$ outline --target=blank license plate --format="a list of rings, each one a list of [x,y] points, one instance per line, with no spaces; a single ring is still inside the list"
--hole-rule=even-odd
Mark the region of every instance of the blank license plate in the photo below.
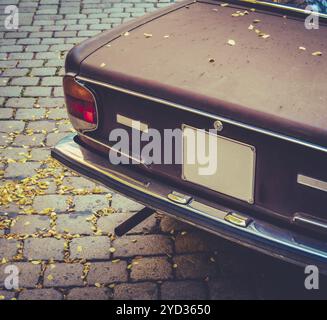
[[[206,132],[202,135],[201,144],[205,143],[205,150],[207,151],[211,142],[211,152],[206,153],[208,161],[212,161],[216,166],[216,170],[208,175],[203,175],[200,169],[204,167],[203,162],[199,163],[197,156],[194,157],[194,152],[197,154],[199,148],[198,144],[199,138],[197,134],[200,130],[189,126],[183,126],[183,179],[190,182],[200,185],[212,190],[247,202],[253,204],[254,200],[255,168],[256,153],[254,147],[228,138]],[[195,135],[195,141],[189,138],[190,133]],[[209,141],[209,136],[214,140]],[[213,144],[217,147],[212,148]]]

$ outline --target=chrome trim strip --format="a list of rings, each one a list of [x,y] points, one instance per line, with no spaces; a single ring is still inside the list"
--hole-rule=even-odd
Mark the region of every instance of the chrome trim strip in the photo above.
[[[80,132],[78,132],[79,135],[84,137],[84,138],[89,140],[96,144],[98,144],[108,149],[108,152],[110,152],[110,150],[119,154],[120,154],[136,163],[141,164],[145,166],[147,166],[145,162],[141,159],[139,159],[129,155],[106,144],[91,137]],[[109,158],[109,153],[108,156]]]
[[[188,205],[182,205],[172,201],[167,198],[167,193],[163,195],[153,192],[151,189],[155,184],[163,186],[155,181],[150,182],[148,187],[146,188],[131,183],[117,176],[101,163],[106,163],[103,158],[96,154],[92,153],[83,147],[78,145],[74,140],[74,134],[71,134],[60,141],[56,146],[54,150],[55,153],[63,156],[70,161],[75,162],[90,170],[100,173],[117,182],[127,187],[141,192],[145,195],[150,196],[167,204],[167,206],[174,206],[202,216],[220,223],[220,224],[237,229],[243,233],[261,238],[261,240],[267,240],[273,243],[304,253],[316,256],[327,260],[327,250],[325,249],[314,247],[315,241],[310,242],[309,238],[302,237],[301,243],[296,241],[296,234],[291,232],[258,220],[252,221],[246,229],[232,224],[217,216],[215,216],[207,212],[192,207],[192,202]],[[249,216],[240,212],[240,214],[250,218]],[[231,212],[227,208],[225,212]]]
[[[297,177],[297,183],[308,187],[316,189],[322,191],[327,192],[327,181],[324,181],[307,176],[306,175],[298,174]]]
[[[236,121],[209,113],[185,106],[164,100],[160,98],[157,98],[126,89],[117,86],[80,76],[77,76],[77,79],[91,83],[101,86],[133,96],[169,106],[178,109],[189,112],[215,120],[217,120],[249,130],[253,131],[276,138],[304,146],[313,149],[327,153],[327,148],[314,144],[284,135],[249,125]]]
[[[117,123],[121,124],[130,128],[141,131],[141,132],[148,133],[149,129],[148,125],[146,123],[142,123],[141,121],[130,118],[120,114],[118,114],[117,113],[116,118]]]
[[[321,13],[316,12],[299,8],[287,6],[280,4],[276,3],[272,3],[263,1],[249,0],[240,0],[240,2],[250,3],[255,4],[271,7],[279,9],[291,11],[308,15],[312,14],[312,13],[318,16],[323,18],[327,18],[327,14]]]
[[[293,217],[293,222],[296,223],[298,221],[303,222],[303,223],[312,225],[323,229],[327,230],[327,224],[319,221],[310,219],[303,216],[301,216],[297,215]]]

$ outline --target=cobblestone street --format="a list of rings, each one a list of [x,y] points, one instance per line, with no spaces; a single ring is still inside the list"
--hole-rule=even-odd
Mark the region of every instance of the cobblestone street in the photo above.
[[[112,230],[142,206],[73,173],[49,158],[51,146],[72,131],[66,112],[61,85],[66,54],[75,44],[126,21],[170,4],[169,0],[0,0],[1,23],[0,36],[0,67],[1,71],[0,90],[0,299],[240,299],[288,298],[311,294],[304,292],[304,275],[303,270],[239,247],[162,215],[153,216],[121,238],[115,237]],[[19,291],[5,291],[5,266],[15,264],[20,270]],[[5,9],[6,5],[17,5],[19,9],[19,31],[7,31],[4,27]]]

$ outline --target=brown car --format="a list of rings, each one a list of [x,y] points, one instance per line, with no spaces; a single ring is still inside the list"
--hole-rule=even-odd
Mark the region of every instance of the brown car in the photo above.
[[[94,37],[73,48],[67,56],[64,89],[69,116],[77,133],[64,138],[52,151],[53,157],[74,170],[144,204],[147,207],[117,231],[122,233],[155,210],[167,214],[242,245],[300,265],[313,264],[327,271],[327,92],[326,88],[327,52],[326,14],[315,15],[312,20],[319,19],[319,29],[307,26],[308,12],[275,4],[256,2],[231,1],[227,4],[216,1],[191,1],[187,0],[155,12]],[[206,173],[200,158],[214,161],[214,170]],[[154,142],[153,153],[149,152],[150,141]],[[166,132],[174,134],[167,142]],[[135,137],[142,137],[138,143]]]

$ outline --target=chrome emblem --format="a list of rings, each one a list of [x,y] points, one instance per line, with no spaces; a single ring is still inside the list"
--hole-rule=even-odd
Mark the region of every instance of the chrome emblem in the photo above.
[[[230,213],[226,215],[224,219],[229,222],[240,227],[246,227],[250,224],[252,220],[250,218],[243,216],[239,214],[234,213]]]
[[[185,195],[174,191],[171,193],[167,195],[168,199],[176,203],[185,205],[189,203],[192,199],[192,197]]]
[[[214,127],[217,131],[221,132],[223,129],[223,123],[221,121],[217,120],[214,122]]]

